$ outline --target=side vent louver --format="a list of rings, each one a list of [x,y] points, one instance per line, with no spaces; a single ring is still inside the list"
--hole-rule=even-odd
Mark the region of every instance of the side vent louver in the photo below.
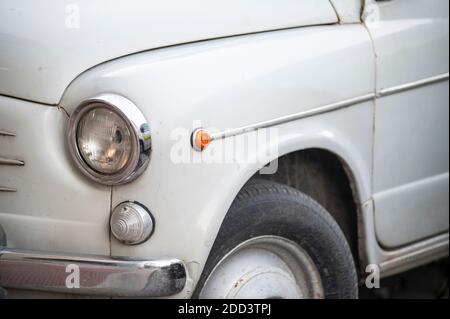
[[[0,166],[23,166],[25,165],[24,161],[19,160],[10,158],[4,157],[0,155]],[[12,187],[2,185],[0,180],[0,192],[15,192],[18,190]],[[11,132],[0,130],[0,138],[4,137],[9,138],[13,137],[12,138],[16,136],[16,134]]]

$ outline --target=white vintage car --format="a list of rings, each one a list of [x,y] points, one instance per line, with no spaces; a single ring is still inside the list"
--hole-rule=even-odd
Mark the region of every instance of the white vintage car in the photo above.
[[[449,0],[169,0],[116,1],[112,0],[51,1],[4,0],[0,1],[0,279],[1,292],[9,297],[62,297],[81,296],[200,298],[355,298],[367,275],[386,277],[449,255]]]

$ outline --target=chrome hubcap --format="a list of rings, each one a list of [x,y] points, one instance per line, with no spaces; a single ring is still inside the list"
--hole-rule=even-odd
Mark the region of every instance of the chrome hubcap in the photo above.
[[[224,257],[213,270],[207,280],[200,294],[200,298],[241,299],[263,299],[278,298],[287,299],[324,298],[324,292],[319,273],[314,263],[307,253],[300,246],[289,240],[274,236],[263,236],[251,239],[239,245]]]

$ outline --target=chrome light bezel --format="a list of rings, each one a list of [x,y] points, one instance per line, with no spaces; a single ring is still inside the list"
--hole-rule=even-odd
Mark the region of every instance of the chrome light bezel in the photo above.
[[[103,94],[84,101],[78,106],[70,117],[67,132],[67,138],[70,155],[77,166],[84,175],[96,182],[106,185],[119,185],[131,182],[139,176],[145,170],[149,163],[152,145],[149,125],[144,116],[137,106],[125,97],[114,94]],[[126,124],[132,135],[132,151],[129,162],[124,168],[113,174],[103,174],[98,172],[90,167],[83,158],[78,148],[77,135],[78,124],[84,115],[88,112],[99,107],[106,108],[116,113]]]

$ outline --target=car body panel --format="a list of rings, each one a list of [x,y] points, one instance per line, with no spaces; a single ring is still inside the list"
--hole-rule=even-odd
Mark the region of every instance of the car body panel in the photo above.
[[[367,24],[368,29],[374,41],[374,49],[377,55],[377,91],[449,72],[449,42],[448,38],[449,30],[449,1],[445,0],[394,0],[392,1],[378,1],[376,7],[378,11],[376,21]]]
[[[183,43],[256,32],[318,24],[337,23],[337,16],[328,0],[234,0],[223,1],[193,0],[189,1],[179,0],[162,1],[158,0],[142,0],[130,2],[118,0],[85,0],[74,2],[70,0],[58,1],[47,0],[36,2],[24,0],[5,0],[0,2],[0,94],[51,104],[57,104],[66,88],[74,78],[86,70],[106,61],[137,52]]]
[[[357,209],[360,266],[378,264],[384,277],[448,254],[448,59],[448,18],[448,14],[424,7],[426,3],[449,8],[440,0],[397,0],[366,3],[381,16],[365,25],[360,23],[359,0],[281,0],[275,5],[269,0],[233,0],[220,3],[205,0],[183,1],[138,1],[131,5],[123,1],[107,0],[80,1],[74,8],[70,1],[53,2],[45,0],[38,5],[21,0],[0,3],[0,62],[0,131],[11,132],[17,136],[0,136],[0,158],[25,161],[25,166],[0,165],[0,187],[7,186],[17,191],[0,191],[0,222],[8,236],[8,247],[41,251],[133,257],[175,257],[186,263],[188,275],[185,291],[172,297],[186,298],[191,296],[227,211],[244,184],[262,168],[285,154],[308,149],[323,149],[336,155],[341,161],[349,177]],[[113,187],[96,184],[80,173],[70,157],[65,140],[68,118],[82,101],[106,93],[122,95],[135,103],[149,122],[152,135],[151,161],[146,171],[132,183]],[[110,235],[109,219],[112,208],[125,201],[136,201],[146,206],[155,218],[155,231],[149,240],[140,245],[126,246]],[[190,143],[192,130],[203,127],[213,134],[272,121],[276,123],[252,132],[244,131],[215,141],[202,153],[193,150]],[[262,147],[239,152],[240,148],[262,132],[272,137]],[[72,13],[80,8],[80,28],[73,27]],[[419,79],[428,85],[410,85]],[[427,82],[437,75],[443,75],[440,80]],[[408,84],[406,91],[397,89]]]
[[[317,107],[368,93],[374,88],[374,73],[373,54],[369,36],[362,25],[309,27],[212,41],[157,50],[128,57],[102,65],[84,74],[70,85],[60,105],[70,114],[83,99],[105,92],[113,92],[123,95],[135,103],[144,113],[150,124],[153,148],[152,159],[146,172],[133,183],[113,188],[112,206],[128,199],[138,201],[149,208],[156,220],[156,231],[149,241],[137,246],[126,246],[113,239],[111,249],[113,255],[174,255],[189,263],[192,278],[198,278],[226,213],[236,195],[248,179],[264,165],[257,162],[220,164],[216,163],[176,163],[171,156],[179,143],[186,146],[194,162],[201,162],[202,154],[192,151],[188,137],[196,125],[218,130],[240,126]],[[355,187],[362,202],[371,197],[371,180],[370,171],[372,155],[373,100],[354,107],[312,118],[279,125],[279,138],[266,148],[278,148],[277,156],[298,150],[313,147],[326,149],[338,155],[348,164],[355,176]],[[237,137],[214,142],[206,152],[232,152],[234,143],[244,143],[249,133]],[[176,130],[187,132],[184,136],[177,136]]]
[[[0,136],[0,157],[23,160],[25,164],[21,166],[0,165],[0,185],[15,189],[15,192],[0,192],[0,223],[6,231],[9,248],[92,254],[110,254],[108,223],[109,219],[110,190],[80,177],[67,152],[64,133],[68,119],[66,114],[60,109],[0,96],[0,129],[17,134],[13,137]]]
[[[448,77],[446,81],[421,86],[377,99],[375,131],[374,172],[374,193],[377,237],[383,246],[390,249],[403,246],[428,237],[449,231],[448,175],[449,167],[448,147],[449,143],[449,96]],[[367,24],[372,37],[377,58],[377,91],[404,86],[417,81],[448,73],[449,69],[449,20],[448,16],[449,2],[445,0],[397,0],[377,3],[378,19]]]

